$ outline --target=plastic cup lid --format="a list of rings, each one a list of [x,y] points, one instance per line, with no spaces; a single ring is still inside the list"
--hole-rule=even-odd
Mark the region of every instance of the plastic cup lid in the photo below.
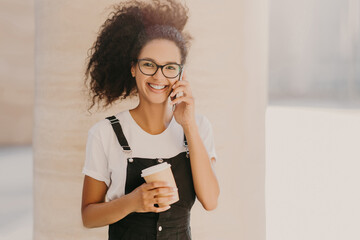
[[[150,175],[161,171],[171,167],[171,165],[169,163],[165,162],[164,163],[158,164],[142,170],[141,177],[145,177]]]

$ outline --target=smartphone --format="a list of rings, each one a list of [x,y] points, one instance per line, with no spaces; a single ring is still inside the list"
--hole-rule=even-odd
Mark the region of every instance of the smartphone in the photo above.
[[[184,70],[184,68],[183,68],[180,74],[179,80],[177,81],[181,81],[182,79],[183,74]],[[175,99],[183,95],[182,91],[181,93],[180,91],[179,94],[178,92],[174,98]],[[175,103],[172,107],[172,111],[176,110],[175,109],[175,105],[176,105]]]

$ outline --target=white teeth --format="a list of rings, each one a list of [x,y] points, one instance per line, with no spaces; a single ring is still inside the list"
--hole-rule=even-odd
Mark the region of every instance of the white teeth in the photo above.
[[[163,86],[151,84],[149,83],[150,86],[155,89],[160,89],[158,90],[163,89],[167,86],[165,86],[163,84]]]

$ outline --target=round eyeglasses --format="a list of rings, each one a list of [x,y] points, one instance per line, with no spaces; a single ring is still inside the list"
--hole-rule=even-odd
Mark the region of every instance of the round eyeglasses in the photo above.
[[[139,59],[137,60],[140,71],[145,75],[151,76],[155,75],[158,69],[160,68],[163,74],[166,78],[174,78],[178,76],[181,73],[182,69],[182,65],[180,64],[174,63],[170,63],[163,65],[159,65],[152,61],[153,60],[143,59]]]

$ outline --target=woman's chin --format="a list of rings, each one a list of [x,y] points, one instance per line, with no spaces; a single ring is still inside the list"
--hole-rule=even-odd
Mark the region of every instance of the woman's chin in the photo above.
[[[148,104],[155,105],[170,105],[169,103],[169,99],[167,96],[166,98],[164,97],[162,98],[146,98],[142,100],[146,101]]]

